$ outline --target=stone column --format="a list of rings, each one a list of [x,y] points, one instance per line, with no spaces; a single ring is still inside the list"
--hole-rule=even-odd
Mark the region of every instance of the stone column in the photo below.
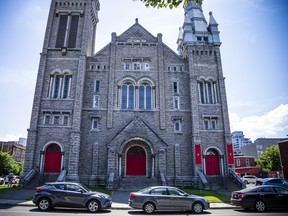
[[[71,133],[69,153],[68,168],[67,172],[68,170],[67,180],[69,180],[77,182],[79,181],[78,171],[79,165],[79,160],[80,142],[80,132],[73,132]]]

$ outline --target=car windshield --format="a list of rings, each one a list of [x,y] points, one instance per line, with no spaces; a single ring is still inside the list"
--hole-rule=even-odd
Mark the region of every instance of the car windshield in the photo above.
[[[185,195],[189,195],[187,193],[179,189],[176,190],[178,191],[180,195],[184,196]]]
[[[151,189],[151,187],[147,187],[138,191],[140,193],[149,193],[149,192]]]
[[[85,185],[79,184],[80,188],[81,187],[88,192],[92,191],[87,187]]]

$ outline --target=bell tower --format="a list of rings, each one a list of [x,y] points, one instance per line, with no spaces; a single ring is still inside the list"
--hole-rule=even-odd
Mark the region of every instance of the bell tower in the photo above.
[[[40,59],[33,104],[30,126],[28,130],[27,149],[24,171],[24,175],[34,168],[39,167],[40,173],[45,171],[43,167],[49,167],[45,163],[45,154],[50,145],[58,145],[61,150],[61,170],[67,170],[67,180],[79,181],[78,173],[80,144],[81,137],[80,128],[86,64],[87,57],[92,56],[94,52],[96,33],[96,28],[98,21],[98,12],[100,8],[99,0],[52,0],[50,8],[44,41]]]
[[[189,2],[184,9],[185,11],[184,23],[179,29],[179,34],[177,42],[179,55],[183,58],[187,60],[190,77],[190,89],[191,109],[193,118],[192,121],[192,147],[195,158],[194,164],[195,168],[194,173],[195,177],[198,171],[202,171],[209,176],[221,175],[223,176],[227,175],[228,169],[234,163],[230,156],[231,137],[229,120],[228,115],[228,109],[224,78],[222,68],[220,49],[221,44],[218,29],[218,25],[211,11],[209,14],[209,22],[208,24],[204,16],[201,3]],[[215,163],[209,161],[211,152],[215,153],[217,162]],[[221,166],[213,167],[214,164],[221,164]]]

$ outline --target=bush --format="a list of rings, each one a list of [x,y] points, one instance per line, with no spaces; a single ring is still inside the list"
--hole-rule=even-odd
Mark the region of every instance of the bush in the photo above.
[[[10,174],[8,173],[12,171],[15,175],[19,175],[22,171],[22,167],[17,163],[9,153],[5,152],[0,152],[0,174],[5,175]]]

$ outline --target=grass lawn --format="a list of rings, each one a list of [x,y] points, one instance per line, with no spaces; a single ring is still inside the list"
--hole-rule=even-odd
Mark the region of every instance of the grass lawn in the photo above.
[[[1,185],[0,188],[0,194],[5,193],[11,192],[17,190],[21,189],[21,187],[17,185],[13,185],[13,187],[9,187],[6,185]]]
[[[97,191],[98,192],[107,194],[111,196],[112,195],[112,191],[107,189],[103,187],[90,187],[88,188],[92,191]]]
[[[202,190],[190,188],[183,188],[182,190],[188,193],[189,194],[198,195],[204,197],[209,200],[210,203],[230,203],[230,196],[224,194],[218,193],[214,191],[208,190]]]

